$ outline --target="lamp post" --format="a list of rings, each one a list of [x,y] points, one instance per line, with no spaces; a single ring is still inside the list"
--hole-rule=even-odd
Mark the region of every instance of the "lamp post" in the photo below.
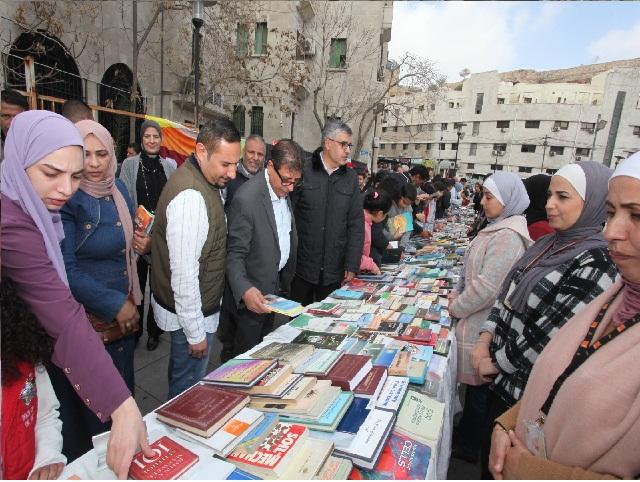
[[[191,3],[193,4],[192,17],[192,23],[194,27],[193,34],[193,59],[194,85],[194,123],[197,130],[199,127],[199,99],[200,77],[200,42],[201,38],[200,29],[204,25],[203,14],[203,0],[195,0]]]
[[[457,148],[455,153],[454,166],[454,175],[456,175],[457,171],[457,167],[458,153],[460,146],[460,140],[464,138],[465,134],[465,133],[461,131],[462,126],[467,125],[465,124],[461,124],[459,128],[458,126],[457,133]]]
[[[543,148],[543,155],[541,167],[541,173],[544,173],[544,165],[546,150],[547,145],[548,147],[548,143],[547,141],[548,137],[549,136],[545,135],[543,143],[542,142]]]

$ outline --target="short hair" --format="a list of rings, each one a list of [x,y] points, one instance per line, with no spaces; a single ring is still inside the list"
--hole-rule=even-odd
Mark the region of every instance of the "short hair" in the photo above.
[[[385,170],[381,170],[374,174],[373,183],[376,187],[388,176],[391,174],[387,171]]]
[[[364,209],[370,212],[374,212],[381,211],[386,214],[391,208],[392,204],[392,200],[390,196],[384,190],[380,189],[374,189],[366,194],[363,204]]]
[[[4,89],[0,94],[0,100],[5,103],[18,106],[25,110],[29,110],[29,105],[26,97],[19,93],[18,91],[10,89]]]
[[[409,183],[403,183],[400,189],[400,196],[408,199],[412,202],[416,201],[417,195],[417,190],[415,186],[413,184]]]
[[[295,171],[302,171],[303,165],[303,152],[301,147],[294,141],[290,139],[282,139],[275,144],[271,149],[270,158],[275,168],[279,170],[282,166],[286,166]]]
[[[326,138],[334,138],[339,132],[343,132],[351,136],[352,132],[351,128],[344,122],[336,119],[332,119],[327,121],[322,131],[321,144],[324,147],[324,142]]]
[[[214,152],[222,140],[229,143],[240,143],[241,139],[240,134],[232,121],[226,116],[219,115],[203,124],[197,136],[196,142],[204,145],[210,157],[213,152]]]
[[[61,114],[64,117],[70,120],[71,122],[76,123],[82,120],[94,120],[92,111],[90,107],[83,101],[79,99],[72,99],[65,101],[62,107]]]
[[[437,191],[444,191],[447,189],[446,185],[443,180],[437,180],[433,182],[434,189]]]
[[[135,142],[130,142],[127,147],[130,148],[134,149],[137,153],[139,150],[139,148],[137,143]]]
[[[460,179],[460,182],[463,183],[467,182],[467,179],[463,177],[463,178]]]
[[[257,134],[252,134],[248,136],[247,136],[245,140],[245,145],[250,141],[254,140],[256,141],[260,141],[265,147],[266,149],[266,143],[263,137]]]
[[[409,175],[412,176],[416,175],[421,177],[423,180],[427,180],[429,178],[427,169],[425,166],[421,165],[417,165],[417,166],[412,167],[410,171],[409,170]]]
[[[390,197],[393,201],[398,202],[401,196],[401,190],[402,182],[394,175],[386,175],[380,182],[377,187],[381,190],[385,191]]]

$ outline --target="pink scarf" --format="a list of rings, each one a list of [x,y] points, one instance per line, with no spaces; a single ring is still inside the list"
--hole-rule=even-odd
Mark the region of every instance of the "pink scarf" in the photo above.
[[[617,326],[626,321],[634,317],[638,313],[640,312],[640,283],[633,283],[623,280],[624,286],[621,294],[622,296],[622,300],[618,310],[614,313],[612,320],[613,324]]]
[[[117,165],[114,151],[113,140],[109,132],[100,124],[91,120],[83,120],[75,124],[84,139],[91,134],[95,135],[109,153],[110,163],[107,176],[101,181],[90,181],[83,177],[80,183],[80,189],[91,196],[97,198],[108,196],[113,196],[119,217],[123,227],[126,246],[126,265],[129,284],[129,292],[132,296],[135,304],[140,305],[142,296],[137,271],[135,264],[136,256],[132,248],[133,238],[133,222],[125,199],[115,184],[115,176]]]

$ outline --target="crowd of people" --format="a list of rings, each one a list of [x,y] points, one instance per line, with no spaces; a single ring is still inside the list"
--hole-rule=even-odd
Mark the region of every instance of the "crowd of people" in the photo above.
[[[458,345],[458,382],[465,386],[464,410],[454,437],[454,456],[481,463],[483,478],[636,477],[640,474],[640,378],[632,368],[640,359],[640,205],[640,153],[624,161],[614,172],[597,161],[566,164],[554,176],[538,175],[522,181],[517,175],[500,171],[471,187],[465,179],[443,178],[424,166],[367,174],[348,167],[352,146],[352,130],[342,121],[327,121],[319,145],[308,161],[297,142],[283,138],[269,150],[261,136],[242,137],[229,118],[220,117],[204,124],[198,132],[194,152],[182,165],[161,156],[162,130],[156,122],[145,121],[140,128],[140,150],[133,144],[119,169],[113,139],[82,101],[67,104],[62,115],[46,111],[3,111],[2,212],[2,469],[4,478],[57,478],[66,463],[92,449],[92,436],[110,429],[107,464],[124,479],[136,449],[151,455],[141,414],[134,400],[134,350],[146,319],[148,350],[155,350],[164,331],[170,339],[169,399],[204,377],[215,335],[222,345],[221,362],[248,351],[274,328],[274,317],[267,305],[267,295],[282,295],[306,305],[321,300],[362,271],[377,274],[396,243],[401,250],[414,235],[429,239],[452,211],[467,206],[477,213],[459,284],[450,294],[449,311],[455,319]],[[139,230],[134,222],[138,205],[154,215],[152,231]]]

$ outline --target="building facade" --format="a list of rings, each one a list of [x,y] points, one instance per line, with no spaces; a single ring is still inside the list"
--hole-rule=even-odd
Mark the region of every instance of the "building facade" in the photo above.
[[[448,84],[438,100],[425,101],[426,94],[413,93],[401,98],[388,98],[388,106],[404,104],[406,108],[388,107],[382,123],[380,157],[416,163],[429,159],[442,170],[451,169],[464,176],[482,176],[497,170],[516,172],[524,177],[539,172],[553,173],[568,162],[592,159],[613,167],[621,160],[640,150],[640,59],[547,72],[519,71],[502,73],[492,72],[474,74],[457,84]]]

